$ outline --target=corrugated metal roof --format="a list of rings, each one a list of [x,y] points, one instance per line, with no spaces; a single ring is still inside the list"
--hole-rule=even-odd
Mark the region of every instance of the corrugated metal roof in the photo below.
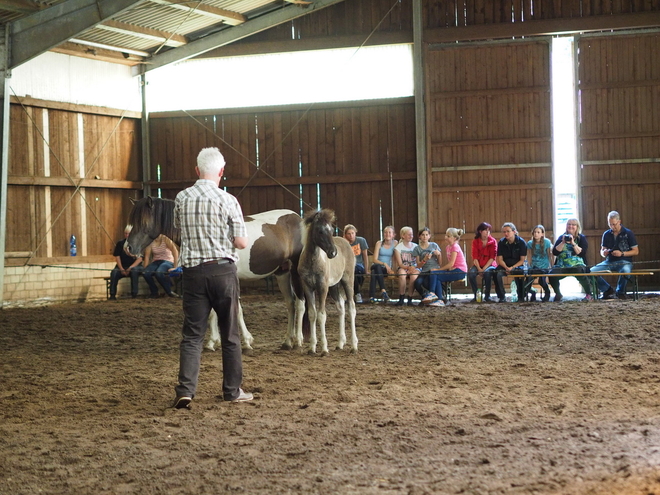
[[[107,57],[116,54],[117,62],[132,64],[138,63],[157,51],[161,53],[163,44],[167,39],[167,50],[175,49],[209,34],[234,27],[257,18],[265,13],[284,8],[297,8],[287,3],[294,0],[209,0],[185,2],[178,0],[145,0],[102,22],[100,26],[90,28],[72,38],[70,43],[64,43],[57,47],[57,51],[88,57],[95,56],[96,51],[88,48],[92,46],[104,50]],[[44,15],[48,14],[49,8],[66,0],[45,1],[41,0],[0,0],[0,24],[7,24],[23,18],[39,11]],[[103,5],[124,2],[120,5],[130,5],[126,0],[107,0]],[[53,20],[62,13],[53,10]],[[126,57],[125,53],[137,53],[138,59],[134,56]],[[80,1],[80,10],[87,5]]]

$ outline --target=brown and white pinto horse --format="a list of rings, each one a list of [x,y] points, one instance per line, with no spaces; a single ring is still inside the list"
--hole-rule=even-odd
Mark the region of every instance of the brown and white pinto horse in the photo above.
[[[245,281],[262,279],[271,275],[275,275],[280,289],[285,299],[288,312],[287,334],[283,346],[290,348],[295,336],[296,312],[300,313],[300,322],[304,312],[303,291],[297,271],[298,262],[302,251],[303,229],[301,217],[291,210],[273,210],[245,217],[249,244],[246,249],[239,251],[239,260],[236,265],[239,280]],[[133,226],[131,232],[125,243],[126,252],[135,256],[141,254],[157,235],[164,234],[180,245],[180,231],[173,226],[174,208],[174,201],[160,198],[147,197],[135,202],[129,217],[129,224]],[[205,347],[212,351],[220,341],[216,316],[212,310],[209,320],[211,336]],[[244,324],[242,308],[239,303],[239,323],[242,336],[244,350],[252,350],[253,337]]]
[[[306,215],[304,222],[307,229],[306,238],[298,266],[298,272],[302,281],[310,324],[310,353],[316,353],[316,322],[318,318],[321,335],[321,355],[328,355],[328,348],[325,328],[326,318],[326,299],[329,291],[335,301],[339,316],[339,334],[338,349],[343,349],[346,342],[345,321],[345,303],[348,302],[351,333],[351,353],[358,351],[358,342],[355,324],[356,312],[353,289],[355,265],[355,256],[351,247],[346,239],[339,237],[333,237],[335,217],[333,210],[324,209]],[[297,333],[297,344],[301,347],[303,342],[302,329],[302,314],[298,312]]]

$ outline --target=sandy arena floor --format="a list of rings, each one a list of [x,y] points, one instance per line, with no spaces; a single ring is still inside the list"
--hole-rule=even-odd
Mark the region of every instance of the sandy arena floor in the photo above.
[[[182,315],[180,299],[130,300],[0,310],[1,386],[0,457],[0,494],[186,493],[313,494],[660,494],[660,336],[658,329],[660,297],[631,301],[494,304],[472,304],[461,301],[443,309],[360,304],[357,318],[360,352],[335,351],[337,317],[333,306],[329,313],[330,357],[280,350],[286,324],[285,309],[279,296],[249,295],[243,298],[247,324],[255,336],[255,351],[244,358],[245,389],[256,393],[253,403],[230,404],[220,401],[221,353],[204,353],[199,392],[190,411],[170,409],[178,366],[178,345]]]

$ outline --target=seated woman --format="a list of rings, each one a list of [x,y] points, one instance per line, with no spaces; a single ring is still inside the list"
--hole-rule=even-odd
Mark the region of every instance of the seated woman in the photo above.
[[[445,296],[443,292],[443,284],[464,279],[467,273],[467,264],[463,253],[459,243],[461,237],[464,233],[463,229],[450,228],[446,230],[445,239],[447,243],[445,251],[448,260],[446,264],[432,270],[431,283],[435,293],[439,299],[429,305],[434,306],[445,306]]]
[[[530,268],[528,273],[532,275],[547,274],[552,266],[552,244],[545,236],[545,229],[543,225],[537,225],[532,232],[532,239],[527,242],[528,252],[528,265]],[[547,281],[547,277],[538,277],[537,279],[544,292],[542,301],[545,302],[549,301],[550,293]],[[525,278],[524,296],[531,292],[531,302],[536,301],[536,293],[531,291],[534,277]]]
[[[417,262],[413,252],[417,244],[412,242],[413,236],[413,229],[407,226],[400,230],[400,242],[395,246],[394,253],[399,289],[399,299],[396,305],[401,306],[405,304],[406,288],[408,295],[408,307],[413,305],[412,299],[414,291],[414,284],[419,274],[419,270],[416,266]]]
[[[393,226],[388,226],[383,229],[383,239],[377,242],[374,249],[374,260],[370,268],[371,274],[369,296],[372,303],[376,302],[375,293],[377,283],[380,289],[380,297],[383,302],[388,302],[389,298],[385,286],[384,275],[390,275],[394,274],[392,267],[393,262],[394,250],[398,242],[394,239],[395,233]]]
[[[418,232],[418,244],[413,253],[417,261],[417,267],[422,269],[415,283],[415,288],[422,296],[422,304],[430,304],[439,299],[435,292],[435,278],[431,276],[432,270],[440,267],[441,257],[441,248],[434,242],[430,242],[431,232],[428,227],[425,227]]]
[[[362,303],[361,288],[364,281],[364,276],[366,272],[366,266],[368,266],[368,245],[366,240],[362,237],[357,236],[357,228],[353,225],[349,224],[344,227],[343,233],[344,237],[350,244],[354,254],[356,263],[355,265],[354,290],[354,298],[356,303]]]
[[[469,269],[468,278],[474,297],[472,301],[476,303],[478,286],[477,285],[477,276],[482,275],[485,286],[484,301],[489,302],[491,301],[490,297],[492,276],[497,265],[496,261],[497,253],[497,242],[495,238],[491,236],[492,226],[486,222],[482,222],[477,228],[472,244],[471,252],[473,260],[473,266]]]
[[[154,298],[158,297],[159,292],[155,282],[154,277],[164,289],[166,294],[171,297],[180,297],[170,289],[172,284],[169,272],[175,269],[178,262],[179,254],[177,246],[166,236],[160,235],[145,249],[144,258],[144,270],[143,275],[150,289],[150,297]]]
[[[587,266],[586,260],[588,245],[587,239],[581,232],[581,224],[577,218],[571,218],[567,220],[565,233],[559,237],[556,241],[552,252],[556,257],[555,265],[550,272],[552,274],[589,273]],[[592,300],[591,277],[581,276],[576,278],[586,293],[585,300]],[[565,277],[549,277],[551,285],[555,293],[554,302],[560,302],[563,298],[560,289],[560,280]]]

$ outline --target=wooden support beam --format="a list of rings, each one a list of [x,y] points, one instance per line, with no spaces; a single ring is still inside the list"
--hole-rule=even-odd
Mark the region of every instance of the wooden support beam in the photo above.
[[[323,184],[354,183],[385,182],[390,182],[390,173],[378,173],[376,174],[334,175],[330,175],[322,177],[312,177],[308,176],[298,177],[281,177],[273,178],[261,176],[255,178],[250,181],[249,187],[259,187],[280,185],[287,186],[310,185]],[[153,189],[160,187],[170,189],[182,189],[191,186],[194,182],[193,178],[188,181],[176,180],[154,181],[148,181]],[[220,184],[221,187],[241,187],[245,185],[246,179],[239,179],[223,178]],[[392,180],[396,181],[401,180],[415,180],[417,177],[416,172],[400,172],[392,174]]]
[[[73,178],[75,186],[68,177],[47,177],[25,176],[8,176],[8,184],[15,186],[39,186],[62,187],[76,187],[81,180],[78,178]],[[122,189],[135,190],[142,190],[142,182],[114,180],[94,179],[83,179],[80,186],[84,188]]]
[[[186,12],[190,12],[220,20],[229,25],[236,26],[242,24],[247,21],[247,18],[243,15],[237,12],[202,4],[198,2],[182,3],[166,0],[149,0],[153,3],[166,6],[175,9],[182,10]]]
[[[12,95],[10,101],[13,104],[21,104],[30,107],[35,107],[91,114],[139,119],[143,116],[141,112],[130,111],[89,105],[75,104],[63,102],[59,102],[34,98],[27,96],[21,98]]]
[[[144,57],[130,54],[125,55],[118,50],[110,50],[106,48],[94,47],[71,42],[65,42],[51,49],[52,52],[95,60],[130,66],[138,65],[144,61]]]
[[[165,43],[166,46],[175,47],[179,47],[185,45],[188,41],[186,37],[173,33],[112,20],[109,20],[95,27],[98,29],[115,32],[153,41],[159,43]]]
[[[424,42],[432,44],[448,43],[458,41],[473,41],[544,35],[557,35],[584,32],[592,32],[606,30],[621,30],[660,27],[660,12],[645,12],[641,13],[593,16],[507,23],[474,25],[462,27],[446,27],[426,30],[424,34]]]

